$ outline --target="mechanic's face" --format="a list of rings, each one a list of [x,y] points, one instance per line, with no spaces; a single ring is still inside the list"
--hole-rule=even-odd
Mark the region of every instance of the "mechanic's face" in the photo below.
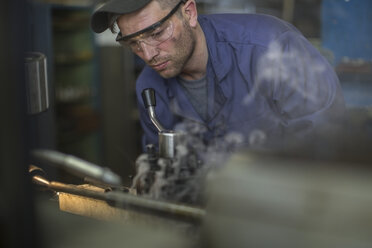
[[[167,19],[161,26],[147,32],[131,38],[125,42],[133,51],[164,78],[168,78],[176,76],[180,74],[194,51],[196,39],[191,27],[184,17],[181,18],[174,14]],[[117,23],[123,37],[140,31],[156,23],[167,15],[172,9],[162,9],[157,1],[152,1],[142,9],[134,13],[122,15],[118,18]],[[154,42],[160,30],[162,38]],[[181,4],[179,12],[184,5]]]

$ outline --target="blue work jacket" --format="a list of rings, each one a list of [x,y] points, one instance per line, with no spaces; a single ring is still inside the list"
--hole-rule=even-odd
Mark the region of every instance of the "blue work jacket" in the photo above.
[[[176,78],[164,79],[155,71],[146,65],[137,80],[136,89],[141,124],[144,132],[143,145],[158,143],[158,131],[151,122],[141,98],[141,92],[147,88],[153,88],[156,93],[157,103],[155,109],[159,122],[167,129],[171,130],[181,127],[193,135],[197,135],[206,144],[222,140],[230,133],[240,134],[245,145],[254,142],[254,135],[260,134],[264,136],[266,140],[279,140],[287,136],[301,137],[316,127],[328,122],[335,117],[342,115],[344,108],[343,98],[338,79],[332,67],[326,60],[295,27],[277,18],[268,15],[248,14],[215,14],[199,16],[198,20],[205,35],[209,54],[207,66],[208,108],[208,120],[203,120],[195,110]]]

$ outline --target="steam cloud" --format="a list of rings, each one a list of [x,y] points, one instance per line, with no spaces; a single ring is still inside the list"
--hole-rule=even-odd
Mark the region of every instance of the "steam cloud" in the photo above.
[[[202,127],[188,123],[187,128],[188,132],[184,143],[177,146],[176,157],[173,159],[159,158],[154,161],[151,160],[151,155],[143,154],[136,160],[137,174],[134,179],[132,187],[135,187],[144,196],[156,199],[182,203],[203,205],[203,184],[208,173],[213,169],[219,168],[224,165],[232,151],[243,142],[243,136],[237,133],[229,133],[220,140],[208,145],[204,144],[200,138],[200,132]],[[183,130],[186,127],[182,125]]]
[[[255,86],[251,92],[246,97],[242,103],[247,104],[253,101],[255,94],[259,93],[260,87],[269,82],[272,89],[281,87],[281,83],[285,83],[287,88],[291,88],[295,92],[305,98],[309,101],[313,102],[317,102],[316,93],[318,89],[312,82],[317,82],[322,76],[326,69],[325,65],[316,60],[312,59],[310,54],[305,51],[300,51],[293,48],[291,50],[287,51],[282,48],[279,42],[274,41],[269,44],[267,52],[260,58],[258,65],[259,71],[258,69],[255,81]]]
[[[133,187],[137,188],[142,195],[156,199],[185,203],[196,204],[203,204],[203,184],[208,173],[212,170],[219,168],[224,165],[232,152],[238,147],[248,140],[249,147],[261,146],[265,143],[267,136],[265,132],[259,129],[252,130],[247,138],[238,133],[231,132],[207,145],[202,142],[201,134],[205,131],[204,127],[189,122],[185,122],[178,125],[176,129],[184,130],[187,134],[187,139],[184,144],[177,146],[177,157],[173,159],[158,158],[154,160],[150,158],[148,154],[141,155],[137,160],[137,174],[133,181]],[[302,86],[307,83],[303,80],[314,80],[325,71],[325,66],[314,61],[310,60],[306,60],[307,65],[299,64],[304,62],[302,56],[309,56],[293,49],[289,51],[284,51],[278,42],[273,42],[269,47],[267,53],[262,56],[257,67],[261,69],[257,73],[255,84],[255,88],[243,100],[242,104],[247,104],[254,99],[255,94],[259,94],[260,86],[268,82],[275,87],[280,87],[281,83],[285,82],[287,87],[292,88],[296,94],[300,94],[309,101],[317,101],[315,91],[320,89],[314,89]],[[305,67],[311,67],[312,74],[309,74]]]

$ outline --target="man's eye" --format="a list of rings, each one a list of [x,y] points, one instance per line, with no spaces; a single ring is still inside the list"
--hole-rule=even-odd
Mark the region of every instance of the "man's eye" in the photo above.
[[[139,45],[138,44],[137,42],[133,41],[126,44],[133,50],[138,50]]]
[[[153,38],[156,38],[162,35],[164,30],[159,30],[151,34],[152,39]]]
[[[137,45],[137,42],[135,41],[130,41],[126,44],[129,45],[131,47],[133,47]]]

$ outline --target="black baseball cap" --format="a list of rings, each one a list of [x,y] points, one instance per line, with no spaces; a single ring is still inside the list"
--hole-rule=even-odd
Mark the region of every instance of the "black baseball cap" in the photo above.
[[[102,33],[112,24],[113,20],[111,20],[112,16],[116,14],[117,15],[125,14],[134,12],[142,8],[152,0],[111,0],[95,11],[94,12],[91,18],[91,26],[94,32],[98,33]]]

